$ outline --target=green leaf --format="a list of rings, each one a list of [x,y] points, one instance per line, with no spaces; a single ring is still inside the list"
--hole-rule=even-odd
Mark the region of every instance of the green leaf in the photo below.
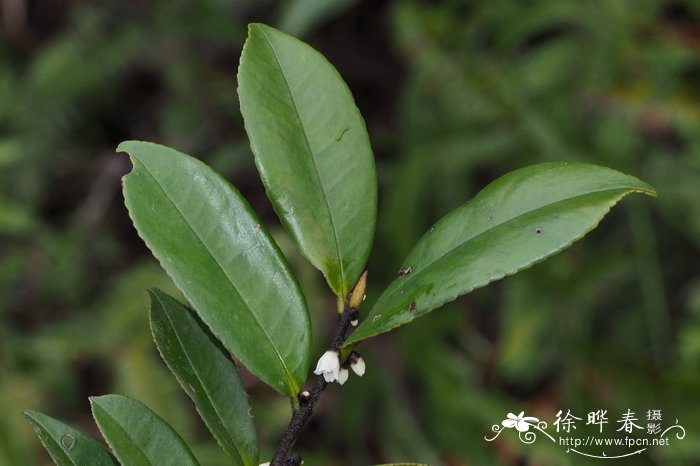
[[[244,388],[233,363],[210,334],[181,303],[160,290],[152,289],[148,291],[151,299],[150,320],[153,336],[161,355],[183,388],[194,402],[200,415],[218,442],[231,459],[235,465],[257,466],[259,452],[254,423],[249,413],[250,406]]]
[[[119,464],[113,456],[98,442],[67,425],[42,413],[31,411],[26,411],[22,414],[34,428],[42,443],[54,461],[59,466],[82,466],[86,465],[103,466],[118,466]]]
[[[306,44],[275,29],[261,24],[251,24],[242,55],[238,75],[240,106],[256,163],[269,196],[277,213],[307,259],[324,274],[329,285],[338,296],[345,298],[364,268],[373,240],[376,218],[377,191],[374,160],[364,122],[348,88],[334,67],[319,53]]]
[[[181,437],[161,418],[140,402],[120,395],[106,395],[90,398],[93,415],[101,432],[121,464],[125,466],[195,466],[199,464]]]
[[[405,324],[466,293],[537,263],[569,246],[596,226],[613,205],[629,193],[638,192],[655,195],[654,189],[638,179],[610,169],[588,164],[548,163],[516,170],[491,183],[473,199],[447,215],[431,228],[417,244],[402,265],[399,275],[379,298],[369,315],[346,342],[346,346]]]
[[[130,153],[134,169],[124,180],[124,194],[131,218],[141,237],[217,338],[254,374],[281,393],[295,397],[307,375],[310,355],[310,321],[304,297],[282,254],[244,198],[227,182],[203,163],[189,156],[169,148],[151,143],[132,141],[122,143],[117,150]]]

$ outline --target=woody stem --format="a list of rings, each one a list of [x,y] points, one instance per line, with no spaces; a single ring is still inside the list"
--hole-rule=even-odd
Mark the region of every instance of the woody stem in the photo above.
[[[328,384],[323,375],[318,375],[307,397],[302,391],[298,396],[299,402],[299,407],[293,411],[292,417],[279,443],[274,456],[269,466],[297,466],[301,464],[301,457],[297,455],[289,456],[289,452],[293,447],[298,439],[306,423],[313,413],[313,409]],[[359,312],[356,308],[351,308],[346,304],[339,318],[330,348],[335,350],[340,348],[345,341],[347,332],[351,321],[357,318]]]

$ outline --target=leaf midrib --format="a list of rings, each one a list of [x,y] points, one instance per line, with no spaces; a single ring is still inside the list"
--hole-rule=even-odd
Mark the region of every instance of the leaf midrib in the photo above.
[[[346,292],[345,288],[346,284],[346,274],[341,255],[338,235],[333,214],[328,198],[325,187],[323,183],[305,127],[304,122],[299,112],[297,104],[281,63],[274,46],[267,33],[262,27],[260,30],[264,36],[270,49],[281,74],[295,113],[300,123],[301,131],[304,137],[304,141],[313,164],[315,175],[321,190],[323,199],[331,226],[333,234],[334,243],[336,251],[337,261],[341,276],[340,290],[343,296]]]
[[[506,224],[516,219],[542,209],[554,206],[563,202],[571,201],[593,194],[604,193],[610,191],[616,191],[621,190],[631,192],[636,192],[645,193],[648,191],[635,187],[619,187],[615,188],[610,188],[592,191],[582,194],[539,206],[535,208],[522,212],[486,229],[453,247],[423,267],[414,274],[410,274],[406,278],[401,280],[401,286],[396,285],[396,289],[389,294],[386,299],[392,298],[396,292],[412,281],[415,277],[423,274],[456,250],[459,249],[468,243],[486,234],[495,229],[500,228]]]
[[[229,436],[230,439],[243,464],[248,464],[241,453],[241,449],[233,439],[234,436],[227,426],[223,421],[223,417],[213,402],[207,386],[198,371],[196,366],[192,361],[185,345],[184,345],[179,333],[160,297],[157,297],[163,311],[167,318],[181,348],[190,366],[195,374],[198,381],[205,392],[207,401],[217,416],[220,425]]]
[[[198,232],[189,221],[177,204],[170,196],[166,189],[162,185],[144,163],[140,164],[158,186],[186,224],[195,235],[204,248],[225,276],[229,285],[242,300],[245,304],[245,307],[253,317],[273,349],[287,375],[288,381],[292,383],[291,388],[296,392],[295,382],[284,360],[269,334],[249,305],[247,300],[233,282],[228,273],[209,248],[207,244],[201,237]]]

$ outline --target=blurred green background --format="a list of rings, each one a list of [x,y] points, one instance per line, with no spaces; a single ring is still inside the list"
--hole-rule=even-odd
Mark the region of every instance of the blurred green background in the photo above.
[[[598,464],[541,441],[525,446],[509,431],[492,444],[482,438],[510,412],[525,411],[551,423],[560,408],[578,414],[606,408],[612,420],[627,410],[663,409],[665,425],[677,419],[687,430],[686,438],[617,464],[700,465],[700,3],[692,1],[632,0],[449,1],[267,0],[118,1],[0,0],[0,466],[49,465],[51,461],[20,412],[25,409],[41,410],[100,438],[90,416],[87,396],[115,392],[137,397],[169,421],[191,445],[204,466],[227,463],[157,354],[147,326],[147,287],[175,290],[136,235],[121,201],[120,177],[130,169],[127,157],[113,152],[122,139],[150,139],[198,156],[230,179],[253,204],[277,239],[300,278],[313,316],[316,354],[320,354],[334,320],[334,302],[321,277],[298,253],[278,223],[258,178],[238,110],[235,76],[247,22],[263,21],[304,39],[327,56],[347,81],[366,120],[375,151],[380,187],[378,230],[370,262],[369,306],[396,272],[401,260],[431,224],[499,175],[525,165],[552,160],[587,161],[623,170],[655,185],[659,198],[627,198],[587,237],[545,263],[473,293],[396,332],[376,338],[359,347],[368,364],[367,376],[328,389],[297,449],[311,465],[364,465],[395,461],[426,461],[434,466]],[[289,417],[289,402],[244,373],[265,455],[270,455]]]

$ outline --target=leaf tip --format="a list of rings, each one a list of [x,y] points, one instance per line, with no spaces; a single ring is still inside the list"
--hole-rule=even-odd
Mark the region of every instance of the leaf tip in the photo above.
[[[125,153],[129,154],[133,148],[135,144],[141,142],[139,141],[128,140],[122,142],[117,145],[116,152],[119,153]]]
[[[652,197],[658,197],[658,193],[656,189],[653,186],[646,184],[645,189],[638,191],[644,194],[646,194]]]
[[[262,24],[264,23],[253,22],[251,23],[249,23],[247,28],[249,32],[257,28],[259,28],[264,25]]]
[[[254,31],[256,30],[263,31],[274,29],[270,26],[266,24],[258,22],[253,22],[248,24],[248,31],[249,35]]]
[[[149,297],[153,300],[159,298],[157,297],[164,294],[164,292],[163,291],[156,287],[151,287],[146,290]]]
[[[138,155],[142,151],[147,148],[156,149],[170,149],[160,144],[148,141],[134,140],[128,140],[122,142],[117,146],[116,151],[118,153],[126,153],[132,158]]]

